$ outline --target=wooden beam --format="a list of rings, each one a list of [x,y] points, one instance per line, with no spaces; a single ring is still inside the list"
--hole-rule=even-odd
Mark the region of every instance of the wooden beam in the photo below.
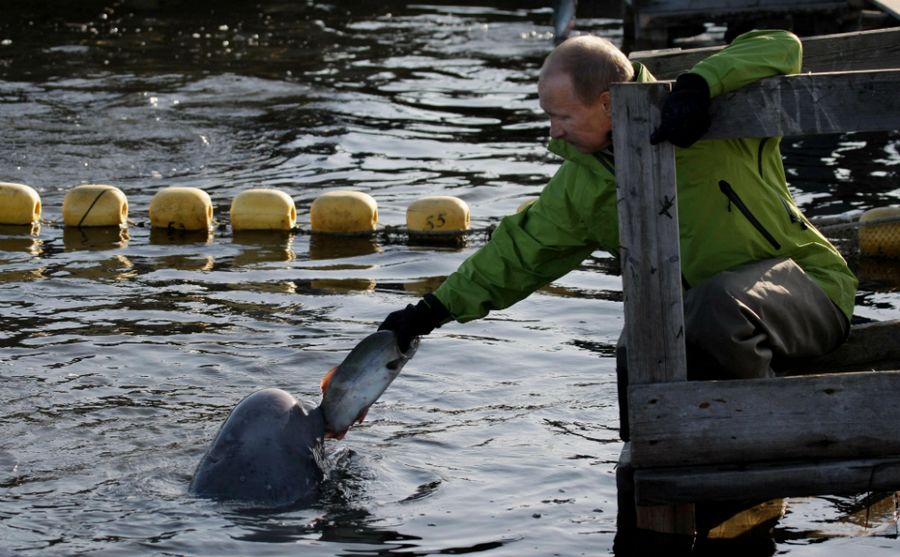
[[[619,513],[618,524],[620,531],[635,528],[663,533],[690,536],[694,536],[696,532],[695,509],[692,503],[648,505],[637,506],[635,501],[634,480],[634,469],[631,463],[629,443],[625,443],[616,470]]]
[[[900,28],[884,29],[810,37],[802,39],[804,51],[802,73],[892,69],[900,68]],[[687,71],[697,63],[725,47],[719,46],[684,50],[676,49],[631,52],[629,58],[645,65],[657,79],[673,79],[683,72]]]
[[[644,84],[624,83],[612,86],[613,141],[616,146],[615,160],[619,214],[620,258],[622,271],[629,379],[630,385],[658,381],[686,381],[686,357],[684,339],[677,198],[675,186],[675,160],[673,146],[668,141],[658,146],[650,146],[649,137],[659,123],[662,104],[669,91],[669,84],[657,83]]]
[[[638,505],[657,505],[661,503],[727,501],[832,494],[836,495],[895,490],[900,483],[900,456],[888,458],[798,462],[680,468],[641,469],[634,472],[634,496]]]
[[[852,72],[783,76],[765,79],[734,92],[722,95],[713,100],[710,111],[712,124],[704,139],[813,135],[857,131],[888,131],[900,128],[900,69],[864,72]]]
[[[900,453],[900,370],[863,373],[848,373],[752,380],[685,382],[633,385],[629,386],[629,411],[632,462],[636,468],[772,461],[796,459],[846,459],[878,457]]]
[[[755,0],[751,2],[744,0],[691,0],[687,3],[683,0],[633,0],[633,5],[635,10],[649,17],[666,17],[679,16],[696,17],[700,15],[707,17],[718,15],[752,12],[758,13],[769,12],[829,11],[847,8],[847,0]]]

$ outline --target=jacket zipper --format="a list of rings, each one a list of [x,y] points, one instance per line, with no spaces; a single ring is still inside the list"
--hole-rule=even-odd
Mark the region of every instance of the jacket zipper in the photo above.
[[[758,173],[761,179],[763,177],[763,160],[762,156],[764,147],[769,138],[767,137],[761,140],[758,147]]]
[[[721,191],[729,200],[729,211],[732,204],[738,208],[738,209],[747,219],[776,250],[781,250],[781,245],[753,214],[740,198],[729,183],[723,180],[719,180],[719,186]]]
[[[781,199],[783,205],[785,209],[791,223],[794,224],[798,224],[801,230],[806,230],[808,227],[804,221],[784,199]]]

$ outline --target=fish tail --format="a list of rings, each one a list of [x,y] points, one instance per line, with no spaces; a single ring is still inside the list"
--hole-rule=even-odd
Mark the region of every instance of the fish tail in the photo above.
[[[320,388],[323,395],[326,393],[333,378],[338,368],[334,367],[328,371],[322,379],[320,384]]]

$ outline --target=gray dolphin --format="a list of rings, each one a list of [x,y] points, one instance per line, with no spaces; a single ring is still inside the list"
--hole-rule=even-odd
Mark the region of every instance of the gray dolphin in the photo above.
[[[320,406],[300,401],[282,389],[270,388],[253,393],[238,403],[220,428],[210,447],[198,465],[188,491],[196,496],[273,508],[309,503],[315,498],[324,475],[320,459],[323,438],[342,438],[353,423],[362,421],[371,405],[376,401],[414,354],[419,341],[414,340],[405,354],[399,350],[394,333],[385,329],[370,335],[357,345],[339,366],[330,371],[322,381],[323,398]]]

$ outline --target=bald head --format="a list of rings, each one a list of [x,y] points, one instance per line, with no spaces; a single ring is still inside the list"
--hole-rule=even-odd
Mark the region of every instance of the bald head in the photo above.
[[[613,83],[630,81],[634,74],[632,64],[624,54],[608,40],[595,36],[586,35],[568,39],[555,48],[546,59],[540,73],[540,81],[565,76],[570,78],[575,94],[583,104],[591,104]]]

